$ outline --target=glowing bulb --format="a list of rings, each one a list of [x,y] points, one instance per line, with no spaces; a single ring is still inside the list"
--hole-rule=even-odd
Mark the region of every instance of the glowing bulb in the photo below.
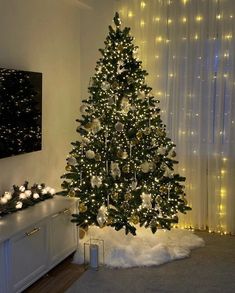
[[[198,15],[197,17],[196,15],[196,21],[198,22],[202,21],[202,16]]]
[[[219,15],[216,15],[216,19],[220,20],[222,18],[221,14],[217,14]]]
[[[169,18],[167,22],[169,23],[167,24],[169,24],[173,23],[172,22],[171,18],[170,20]]]
[[[142,0],[140,5],[142,9],[144,9],[146,5],[147,4],[143,1]]]
[[[143,27],[144,27],[145,23],[144,20],[141,20],[140,22],[140,26]]]
[[[225,170],[221,170],[221,174],[224,175],[225,174]]]
[[[161,21],[160,20],[160,17],[155,17],[154,21],[155,20],[157,22]]]
[[[187,22],[187,18],[185,17],[183,17],[182,20],[183,23],[186,23]]]
[[[157,37],[156,38],[156,42],[161,42],[163,40],[161,36]]]
[[[131,11],[128,12],[128,17],[131,18],[133,17],[133,12]]]
[[[182,0],[183,4],[185,5],[188,1],[189,0]]]
[[[198,40],[199,36],[198,38],[198,34],[195,34],[194,39],[197,40]]]

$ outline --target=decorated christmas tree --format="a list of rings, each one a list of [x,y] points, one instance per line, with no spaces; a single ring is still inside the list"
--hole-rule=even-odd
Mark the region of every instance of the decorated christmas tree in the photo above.
[[[77,141],[72,143],[73,148],[67,159],[66,173],[62,176],[64,180],[62,184],[63,190],[60,194],[79,197],[79,213],[74,215],[72,221],[81,227],[86,228],[91,225],[103,226],[111,226],[118,230],[124,228],[127,233],[136,234],[136,225],[149,227],[154,234],[158,228],[170,229],[173,223],[178,223],[177,212],[185,213],[189,209],[185,198],[184,187],[182,183],[186,179],[174,173],[174,164],[178,163],[175,159],[176,154],[174,143],[167,137],[165,128],[160,117],[159,101],[151,94],[151,88],[147,86],[145,78],[147,74],[136,55],[138,47],[133,44],[133,38],[129,33],[130,29],[126,27],[122,29],[118,12],[114,18],[114,27],[109,26],[109,33],[105,41],[105,48],[100,50],[102,57],[98,60],[89,90],[89,97],[81,102],[81,119],[77,119],[78,125],[77,130],[79,137]]]

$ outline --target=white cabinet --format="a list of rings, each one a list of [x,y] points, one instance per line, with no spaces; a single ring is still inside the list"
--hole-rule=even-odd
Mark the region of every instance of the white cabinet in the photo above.
[[[59,196],[55,196],[55,198],[40,203],[30,208],[5,217],[0,220],[0,293],[12,293],[21,292],[34,282],[74,251],[77,249],[77,229],[75,224],[71,223],[72,213],[76,212],[77,200]]]

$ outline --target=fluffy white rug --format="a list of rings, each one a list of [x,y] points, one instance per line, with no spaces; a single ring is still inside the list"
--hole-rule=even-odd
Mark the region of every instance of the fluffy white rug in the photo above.
[[[204,246],[204,241],[192,232],[187,230],[177,229],[172,229],[171,231],[159,230],[153,235],[149,229],[141,228],[137,228],[137,236],[129,235],[131,234],[126,235],[124,230],[117,231],[110,227],[99,228],[93,225],[86,234],[84,238],[79,241],[78,249],[74,257],[74,262],[80,264],[84,263],[84,243],[89,241],[91,239],[100,239],[104,240],[104,264],[110,267],[120,267],[124,268],[140,266],[147,266],[158,265],[177,259],[188,257],[190,254],[190,250],[199,247]],[[100,247],[99,254],[101,255],[102,251],[102,247]]]

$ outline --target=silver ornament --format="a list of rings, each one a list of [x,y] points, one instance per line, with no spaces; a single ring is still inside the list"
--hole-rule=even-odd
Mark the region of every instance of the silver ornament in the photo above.
[[[74,157],[71,157],[67,158],[67,161],[70,166],[74,166],[77,165],[77,161]]]
[[[97,221],[100,227],[103,227],[105,223],[106,222],[108,217],[107,212],[107,207],[103,205],[99,208],[97,216]]]
[[[114,179],[117,177],[120,177],[121,175],[121,171],[119,167],[119,164],[114,162],[111,162],[111,174]]]
[[[150,170],[150,166],[149,162],[145,161],[146,162],[143,162],[140,166],[141,171],[144,173],[148,173]]]
[[[141,195],[142,202],[141,207],[141,208],[145,208],[150,209],[152,208],[152,202],[151,204],[152,197],[151,199],[151,194],[150,194],[143,192]]]
[[[88,159],[92,159],[95,158],[95,152],[91,150],[87,150],[85,154]]]
[[[115,128],[118,132],[122,132],[124,128],[124,124],[120,123],[122,122],[118,122],[115,124]]]

